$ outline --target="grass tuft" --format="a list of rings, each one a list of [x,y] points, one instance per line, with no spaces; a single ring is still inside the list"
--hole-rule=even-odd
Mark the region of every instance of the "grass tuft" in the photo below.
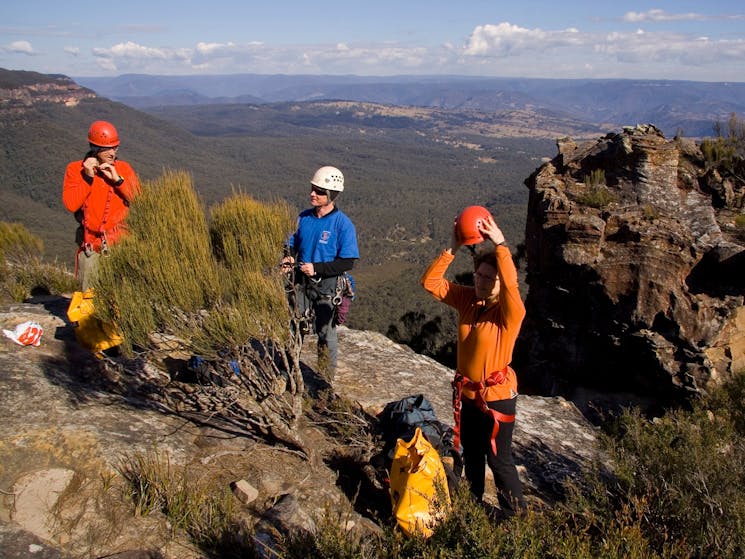
[[[14,223],[0,222],[0,299],[8,299],[18,302],[25,300],[32,296],[42,294],[58,295],[75,291],[79,287],[71,272],[58,263],[43,262],[42,255],[44,247],[42,240],[31,233],[22,224]]]
[[[172,463],[169,456],[161,454],[155,450],[147,454],[136,453],[123,458],[117,470],[126,481],[133,505],[133,513],[137,516],[148,516],[160,513],[167,518],[173,529],[187,534],[195,545],[214,556],[227,558],[253,556],[253,546],[250,536],[239,522],[234,498],[227,485],[221,486],[185,467],[178,467]]]

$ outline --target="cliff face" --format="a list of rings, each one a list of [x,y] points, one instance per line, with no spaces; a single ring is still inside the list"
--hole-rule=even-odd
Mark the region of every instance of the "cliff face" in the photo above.
[[[82,100],[96,97],[94,92],[80,86],[66,76],[52,76],[30,73],[9,73],[5,71],[0,74],[0,116],[21,114],[27,109],[35,104],[46,102],[74,106]],[[19,74],[31,74],[27,79],[23,79]]]
[[[559,154],[525,181],[530,191],[526,237],[529,292],[527,298],[528,316],[515,358],[526,380],[537,391],[568,394],[568,387],[584,387],[603,392],[632,393],[665,404],[679,399],[687,393],[705,390],[708,384],[745,367],[745,311],[742,304],[745,291],[745,248],[736,233],[735,217],[743,212],[743,185],[708,168],[696,144],[682,140],[668,140],[654,126],[631,127],[579,146],[567,138],[558,142]]]

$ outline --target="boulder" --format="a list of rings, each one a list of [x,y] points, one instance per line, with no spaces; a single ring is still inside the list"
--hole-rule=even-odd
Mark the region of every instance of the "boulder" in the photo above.
[[[515,353],[515,362],[531,392],[548,395],[563,395],[579,403],[584,412],[594,405],[606,408],[629,403],[654,407],[675,405],[697,394],[744,367],[745,343],[743,296],[745,292],[745,245],[732,231],[735,216],[742,213],[743,185],[730,177],[725,179],[707,167],[700,152],[692,141],[669,140],[653,125],[639,125],[580,144],[562,138],[557,157],[541,166],[525,182],[530,191],[526,231],[527,275],[526,319]]]

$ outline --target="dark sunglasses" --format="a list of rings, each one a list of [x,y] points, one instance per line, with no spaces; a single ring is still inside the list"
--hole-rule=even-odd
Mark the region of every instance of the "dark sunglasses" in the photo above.
[[[317,187],[313,184],[311,189],[316,195],[323,196],[328,196],[328,191],[324,189]]]

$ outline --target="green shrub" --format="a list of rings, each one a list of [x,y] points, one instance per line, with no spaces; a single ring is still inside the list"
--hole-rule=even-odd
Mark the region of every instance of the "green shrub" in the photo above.
[[[284,243],[295,226],[287,204],[259,204],[246,196],[235,195],[214,210],[211,228],[187,173],[168,171],[155,181],[144,183],[142,193],[132,202],[128,222],[129,235],[110,249],[110,257],[102,259],[95,281],[97,317],[119,327],[124,339],[123,352],[128,358],[136,350],[158,352],[164,339],[168,340],[169,351],[179,350],[201,358],[199,398],[193,400],[189,416],[218,427],[228,425],[260,438],[282,443],[306,453],[295,427],[301,412],[304,382],[299,360],[301,339],[291,327],[291,317],[279,263]],[[205,413],[204,401],[208,399],[219,412]],[[183,410],[183,403],[171,401],[174,412]]]
[[[604,169],[595,169],[585,175],[584,179],[585,189],[582,194],[578,197],[578,202],[585,205],[596,208],[602,208],[617,200],[616,196],[610,192],[606,185],[606,177]]]
[[[737,235],[740,239],[745,240],[745,215],[737,215],[734,222],[735,226],[735,230]]]
[[[418,536],[406,536],[396,528],[385,527],[380,537],[359,537],[345,531],[346,518],[341,514],[324,516],[315,534],[290,534],[286,539],[282,556],[288,559],[313,558],[441,559],[518,557],[522,559],[543,559],[548,557],[558,559],[678,559],[691,556],[683,543],[667,542],[656,547],[644,530],[643,518],[639,514],[639,508],[625,507],[614,509],[603,481],[598,476],[589,497],[586,490],[574,489],[567,503],[558,505],[552,510],[528,510],[521,517],[500,521],[484,506],[473,501],[464,482],[452,493],[452,507],[428,539]]]
[[[146,348],[151,346],[150,334],[163,331],[182,340],[195,353],[213,358],[228,348],[245,344],[252,338],[274,338],[287,341],[289,325],[286,299],[278,264],[283,244],[295,225],[286,204],[261,204],[243,195],[234,195],[212,211],[213,221],[208,225],[204,209],[186,173],[166,172],[162,177],[145,185],[142,193],[132,204],[128,222],[130,234],[112,249],[110,257],[103,260],[100,272],[95,284],[100,317],[119,326],[126,340],[124,350],[131,352],[133,345]]]
[[[44,246],[42,240],[31,233],[21,223],[16,223],[0,222],[0,259],[12,262],[20,263],[32,258],[39,258],[43,251]]]
[[[622,419],[622,435],[613,441],[612,450],[619,485],[617,499],[626,506],[638,507],[638,503],[644,503],[641,527],[658,546],[667,540],[684,541],[692,549],[694,557],[741,557],[745,551],[745,496],[740,489],[745,481],[745,442],[742,438],[743,418],[743,400],[735,401],[732,395],[743,396],[743,380],[737,380],[734,388],[723,389],[712,403],[730,402],[731,408],[717,407],[708,410],[701,406],[690,412],[672,411],[652,423],[629,411]]]
[[[351,507],[327,504],[320,516],[315,521],[315,529],[312,533],[304,532],[284,534],[279,543],[278,556],[287,559],[295,558],[332,559],[355,559],[359,558],[372,559],[381,558],[382,540],[374,535],[351,532],[348,528],[352,515]]]
[[[660,213],[659,209],[654,206],[650,204],[643,205],[643,219],[646,221],[653,222],[660,217]]]
[[[738,117],[736,113],[732,113],[726,125],[719,121],[714,124],[715,137],[702,140],[700,147],[708,167],[715,168],[724,176],[734,177],[741,181],[745,173],[745,121]]]
[[[585,176],[584,181],[586,186],[591,187],[602,185],[606,185],[606,180],[605,171],[602,169],[594,169],[589,173]]]
[[[77,289],[78,285],[73,276],[64,266],[42,261],[43,241],[31,233],[22,224],[14,223],[0,222],[0,296],[15,301],[22,301],[36,294],[52,294],[57,295],[71,292]]]
[[[602,208],[606,207],[610,204],[617,201],[617,197],[606,187],[602,185],[590,185],[578,198],[578,202],[585,205],[596,208]]]
[[[703,139],[700,147],[706,162],[711,165],[717,165],[724,161],[729,161],[735,156],[736,148],[733,144],[724,138],[719,137],[712,139],[709,138]]]
[[[60,264],[45,262],[40,259],[30,259],[23,265],[8,266],[9,273],[6,277],[6,283],[10,286],[9,290],[15,290],[16,295],[13,300],[20,301],[36,294],[46,294],[55,295],[68,294],[79,289],[79,284],[70,271]]]
[[[201,310],[212,307],[217,302],[220,291],[217,270],[211,250],[208,228],[203,207],[192,187],[190,179],[185,173],[167,172],[160,178],[145,185],[141,194],[131,205],[128,223],[130,234],[110,250],[110,256],[102,260],[95,286],[97,298],[97,312],[103,320],[117,324],[125,335],[125,349],[130,353],[134,344],[147,349],[150,345],[149,335],[154,332],[167,332],[184,338],[189,333],[182,331],[192,326],[189,318]]]

